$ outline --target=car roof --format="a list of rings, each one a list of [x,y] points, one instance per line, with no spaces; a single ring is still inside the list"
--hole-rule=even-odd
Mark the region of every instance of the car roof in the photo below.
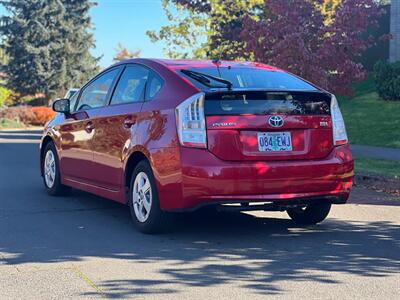
[[[279,71],[283,72],[283,70],[266,64],[255,62],[246,62],[228,61],[222,60],[217,62],[210,60],[201,60],[179,59],[157,59],[145,58],[147,59],[139,58],[129,59],[118,62],[116,65],[130,63],[145,63],[151,62],[156,63],[165,67],[171,70],[175,71],[179,69],[200,68],[209,68],[216,67],[218,63],[219,67],[243,68],[247,68],[262,69],[272,71]]]

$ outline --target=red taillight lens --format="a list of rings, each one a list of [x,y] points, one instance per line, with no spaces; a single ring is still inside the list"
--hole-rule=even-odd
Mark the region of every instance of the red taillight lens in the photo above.
[[[342,114],[339,107],[338,102],[335,96],[333,95],[332,94],[331,103],[331,115],[332,121],[333,137],[334,145],[337,146],[341,145],[346,144],[348,143],[348,139],[344,121]]]
[[[207,148],[206,137],[206,130],[204,110],[204,105],[205,93],[199,93],[189,98],[179,105],[176,109],[177,128],[178,132],[179,140],[182,146],[190,147],[203,148]]]

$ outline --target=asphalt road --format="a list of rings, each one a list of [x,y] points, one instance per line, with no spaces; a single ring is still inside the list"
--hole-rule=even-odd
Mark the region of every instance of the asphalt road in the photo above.
[[[38,167],[38,140],[41,132],[0,132],[0,299],[129,298],[196,299],[252,299],[269,297],[299,299],[313,298],[334,299],[400,299],[400,200],[368,190],[355,189],[350,204],[334,207],[328,220],[315,227],[302,228],[293,224],[284,213],[224,214],[211,217],[200,213],[181,216],[173,232],[156,236],[141,235],[132,227],[128,210],[124,206],[77,191],[65,198],[48,197],[43,188]]]

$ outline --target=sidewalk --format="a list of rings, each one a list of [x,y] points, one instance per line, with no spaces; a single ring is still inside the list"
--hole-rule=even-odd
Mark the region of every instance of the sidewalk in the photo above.
[[[378,159],[391,160],[400,161],[400,149],[391,148],[379,147],[372,146],[358,145],[351,145],[351,148],[354,155],[358,157],[369,158]]]
[[[0,132],[26,132],[39,131],[43,132],[44,128],[45,127],[39,126],[31,126],[31,127],[13,128],[1,128],[0,126]]]

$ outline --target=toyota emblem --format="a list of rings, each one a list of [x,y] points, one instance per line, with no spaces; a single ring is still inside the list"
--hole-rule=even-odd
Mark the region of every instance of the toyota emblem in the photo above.
[[[271,125],[273,127],[282,127],[284,125],[284,121],[282,117],[278,116],[271,116],[268,121],[269,125]]]

